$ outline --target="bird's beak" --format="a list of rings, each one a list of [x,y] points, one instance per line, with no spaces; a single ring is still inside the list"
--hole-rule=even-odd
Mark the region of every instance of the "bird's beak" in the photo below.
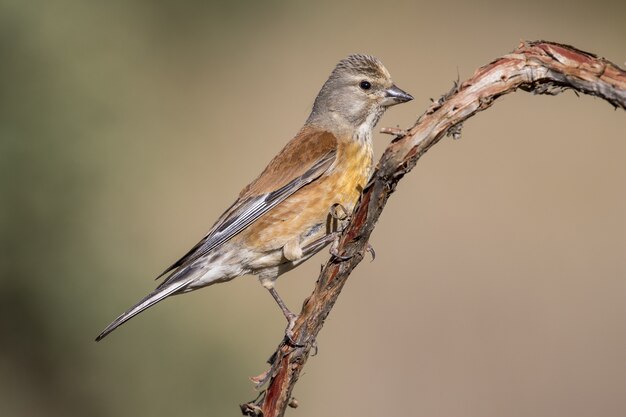
[[[390,106],[406,102],[413,100],[414,97],[401,89],[394,84],[394,85],[385,90],[384,94],[383,105],[386,106]]]

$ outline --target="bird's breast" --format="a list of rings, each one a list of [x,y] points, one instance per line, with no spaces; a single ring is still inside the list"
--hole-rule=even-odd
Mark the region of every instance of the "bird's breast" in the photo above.
[[[330,189],[331,195],[334,191],[335,202],[330,204],[340,203],[346,206],[351,211],[365,185],[368,181],[372,166],[373,154],[370,142],[351,142],[339,145],[337,163],[331,174],[322,180],[327,182]]]
[[[368,179],[372,168],[373,152],[370,143],[350,141],[339,144],[335,162],[329,171],[311,183],[303,187],[260,218],[241,236],[247,246],[266,251],[282,248],[289,241],[299,236],[302,240],[302,246],[332,231],[329,216],[330,208],[335,204],[341,204],[350,215]],[[315,229],[315,233],[310,232]]]

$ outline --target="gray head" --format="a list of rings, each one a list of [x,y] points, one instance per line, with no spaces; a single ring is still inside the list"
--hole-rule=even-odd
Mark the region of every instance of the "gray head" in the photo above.
[[[347,57],[339,62],[322,88],[317,97],[307,124],[321,127],[337,133],[360,131],[369,134],[387,107],[412,100],[412,96],[395,86],[388,71],[377,58],[367,55],[355,54]]]

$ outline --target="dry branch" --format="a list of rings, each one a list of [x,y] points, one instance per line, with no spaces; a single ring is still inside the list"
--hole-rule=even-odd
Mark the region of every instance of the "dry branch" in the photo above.
[[[350,274],[363,258],[368,246],[368,240],[389,197],[394,191],[399,180],[415,166],[420,157],[446,134],[455,137],[460,135],[463,121],[492,105],[496,98],[520,89],[538,94],[557,94],[567,89],[602,98],[617,108],[626,109],[626,72],[607,60],[567,45],[541,41],[523,43],[514,51],[477,70],[472,77],[460,84],[456,83],[452,90],[431,105],[410,130],[383,129],[383,133],[394,133],[395,137],[382,156],[339,242],[338,251],[346,260],[331,258],[323,268],[312,294],[305,300],[294,330],[297,346],[281,343],[270,360],[271,367],[267,374],[255,380],[261,385],[269,380],[269,384],[257,399],[240,407],[245,415],[271,417],[283,416],[292,399],[291,394],[316,338]]]

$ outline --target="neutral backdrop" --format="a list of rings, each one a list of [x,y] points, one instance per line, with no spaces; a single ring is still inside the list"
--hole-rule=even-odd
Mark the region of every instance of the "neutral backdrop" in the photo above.
[[[152,2],[0,1],[0,416],[237,416],[238,405],[257,396],[248,378],[266,370],[265,361],[281,339],[286,322],[271,298],[252,276],[168,300],[136,318],[98,344],[92,341],[102,328],[156,285],[152,279],[196,243],[242,188],[297,131],[306,118],[316,94],[337,61],[354,51],[377,55],[387,66],[398,85],[415,96],[415,101],[389,110],[379,125],[409,127],[428,104],[479,67],[515,48],[522,39],[546,39],[575,45],[623,65],[626,60],[626,7],[624,1],[343,2],[229,1]],[[566,93],[556,97],[534,96],[521,92],[504,98],[465,124],[462,140],[438,143],[399,185],[370,240],[378,255],[375,262],[364,261],[354,272],[318,340],[319,354],[310,360],[294,393],[301,406],[291,416],[591,416],[618,417],[626,414],[626,117],[601,100]],[[312,289],[326,251],[279,280],[278,289],[295,311]],[[374,141],[379,156],[391,137],[377,134]]]

